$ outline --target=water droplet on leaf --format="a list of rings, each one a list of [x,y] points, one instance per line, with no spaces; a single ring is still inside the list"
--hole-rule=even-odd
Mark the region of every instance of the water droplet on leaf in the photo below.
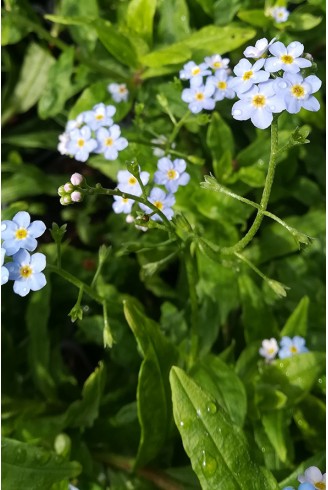
[[[184,426],[184,422],[182,421],[180,421],[180,426],[183,427]]]
[[[213,402],[209,402],[206,407],[207,412],[211,414],[215,414],[217,411],[217,407],[215,403]]]
[[[200,408],[197,408],[197,412],[196,410],[197,414],[197,417],[201,417],[202,413]]]
[[[210,455],[207,451],[203,450],[202,453],[201,464],[201,468],[206,478],[212,477],[215,473],[217,468],[217,463],[214,457]]]

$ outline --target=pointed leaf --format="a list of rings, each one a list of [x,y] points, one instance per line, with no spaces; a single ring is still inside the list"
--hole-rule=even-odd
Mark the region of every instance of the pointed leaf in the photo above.
[[[156,7],[156,0],[131,0],[128,6],[127,11],[127,24],[130,29],[139,35],[143,38],[150,44],[152,40],[153,25],[153,21],[155,13]]]
[[[287,336],[292,337],[296,335],[300,336],[305,337],[307,333],[307,322],[309,302],[309,298],[306,296],[303,297],[298,305],[288,319],[283,328],[280,335],[283,336]]]

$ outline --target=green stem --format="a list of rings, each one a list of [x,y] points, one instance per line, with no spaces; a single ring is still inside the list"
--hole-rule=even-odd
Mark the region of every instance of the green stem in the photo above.
[[[187,111],[180,120],[176,123],[172,132],[168,140],[168,142],[167,146],[171,147],[171,146],[178,134],[180,130],[184,124],[186,120],[189,116],[190,115],[190,111],[188,109]]]
[[[190,250],[190,245],[187,244],[184,253],[185,263],[188,283],[190,303],[191,307],[191,345],[188,362],[189,368],[193,366],[197,358],[198,352],[198,331],[197,333],[198,325],[198,304],[196,286],[197,281],[196,278],[195,264],[192,257]]]
[[[267,174],[263,191],[262,196],[257,214],[251,227],[244,237],[233,246],[222,248],[221,253],[227,255],[233,254],[240,251],[246,247],[251,241],[253,239],[261,224],[269,201],[276,168],[276,156],[278,149],[278,126],[277,119],[274,119],[271,126],[271,151]]]

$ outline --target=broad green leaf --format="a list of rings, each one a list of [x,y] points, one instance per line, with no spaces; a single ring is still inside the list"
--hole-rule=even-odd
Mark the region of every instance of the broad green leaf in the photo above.
[[[193,379],[204,389],[210,393],[219,404],[228,414],[234,424],[242,427],[245,419],[247,407],[246,391],[242,382],[233,369],[218,357],[212,355],[208,355],[193,368],[190,373]]]
[[[30,445],[13,439],[3,438],[1,450],[2,456],[2,473],[1,478],[3,486],[6,490],[16,490],[24,488],[26,490],[50,490],[53,484],[67,478],[72,478],[77,476],[81,471],[81,467],[79,463],[66,461],[62,458],[54,453],[39,447]]]
[[[305,393],[310,390],[317,379],[324,372],[325,366],[325,354],[322,352],[306,352],[284,359],[274,361],[273,365],[277,366],[280,371],[285,375],[291,385],[298,387]]]
[[[177,43],[172,45],[149,53],[141,57],[141,61],[145,66],[154,68],[159,67],[166,65],[177,64],[183,62],[192,57],[192,50],[186,46],[183,46],[182,43]]]
[[[54,150],[56,149],[59,141],[58,137],[60,131],[46,130],[44,131],[29,132],[18,134],[20,133],[9,133],[5,135],[2,135],[2,143],[10,144],[17,147],[28,148],[42,148]]]
[[[73,69],[74,57],[74,47],[69,47],[62,53],[54,65],[52,65],[49,71],[49,77],[48,82],[38,103],[38,112],[41,119],[45,119],[57,115],[63,108],[66,101],[72,94],[71,77]]]
[[[276,388],[270,384],[260,383],[256,383],[255,388],[255,403],[261,412],[265,411],[278,410],[282,408],[286,405],[287,401],[287,396],[281,391]]]
[[[19,113],[23,113],[30,109],[39,99],[43,93],[47,83],[50,69],[55,61],[48,51],[35,43],[31,43],[27,48],[17,84],[8,103],[3,110],[3,124],[14,114]]]
[[[186,0],[166,0],[161,2],[158,8],[160,16],[158,27],[158,36],[166,43],[173,43],[182,40],[190,34],[189,17],[189,12]]]
[[[196,0],[197,3],[201,6],[205,13],[211,17],[213,16],[214,4],[214,0]]]
[[[326,424],[326,409],[325,402],[314,396],[309,394],[295,407],[294,418],[299,430],[302,434],[308,445],[312,447],[314,452],[325,449],[325,440],[321,437],[322,431]],[[315,417],[312,415],[315,414]]]
[[[174,347],[163,335],[155,322],[144,315],[135,301],[127,300],[124,304],[124,311],[127,321],[135,336],[140,350],[144,359],[140,368],[137,392],[138,416],[141,428],[141,437],[135,464],[136,467],[145,465],[155,457],[164,446],[172,423],[172,414],[171,395],[169,381],[169,372],[177,357]]]
[[[227,24],[231,22],[236,13],[240,9],[241,0],[231,0],[228,2],[225,0],[216,0],[214,4],[214,23],[217,25],[223,25]]]
[[[197,384],[181,369],[177,367],[172,367],[170,375],[170,381],[172,389],[174,419],[181,435],[185,450],[191,460],[192,467],[199,479],[203,490],[238,490],[242,489],[249,490],[278,489],[278,485],[270,472],[262,467],[257,466],[251,458],[247,441],[243,431],[232,423],[230,418],[209,393]]]
[[[226,182],[229,177],[233,171],[232,160],[232,156],[229,150],[226,150],[221,156],[219,159],[214,159],[212,163],[213,167],[214,175],[219,181]]]
[[[291,420],[291,415],[287,411],[281,410],[277,410],[265,413],[262,417],[262,422],[266,433],[270,441],[282,462],[290,461],[292,460],[291,447],[290,441],[291,443],[290,435],[288,430]]]
[[[97,40],[97,34],[94,26],[90,23],[90,19],[97,19],[99,12],[97,0],[89,0],[86,2],[77,2],[74,0],[61,0],[58,14],[64,17],[77,17],[79,21],[83,17],[87,19],[85,23],[82,24],[70,25],[69,30],[76,44],[82,46],[92,52]]]
[[[232,132],[228,125],[220,115],[216,112],[214,112],[207,130],[206,142],[211,151],[213,159],[219,160],[225,152],[229,152],[232,156],[234,153],[234,140]]]
[[[86,88],[79,97],[71,109],[68,116],[68,120],[74,119],[82,112],[92,109],[94,105],[101,102],[106,103],[109,98],[109,93],[107,89],[108,83],[100,81],[93,84]]]
[[[293,31],[301,32],[303,31],[312,29],[320,24],[322,20],[322,17],[316,16],[311,14],[311,13],[299,11],[293,11],[288,19],[289,28]]]
[[[32,15],[30,10],[27,14],[24,8],[16,4],[13,9],[9,11],[3,10],[1,22],[1,45],[4,46],[8,45],[15,44],[25,37],[32,29],[31,25],[24,23],[20,21],[22,16]]]
[[[248,185],[255,188],[264,186],[266,174],[263,165],[256,164],[246,167],[242,167],[227,178],[226,181],[229,185],[239,181],[243,182]]]
[[[118,29],[109,22],[102,19],[99,19],[92,23],[96,29],[99,39],[109,53],[120,62],[130,67],[136,68],[139,65],[137,52],[134,46],[130,41],[129,37],[118,31]]]
[[[67,410],[64,416],[65,422],[65,426],[74,427],[91,427],[98,415],[105,384],[106,376],[105,365],[101,362],[92,374],[88,378],[85,382],[82,391],[82,400],[78,400],[72,403]]]
[[[309,298],[306,296],[302,298],[297,307],[288,319],[280,333],[281,337],[286,336],[292,337],[298,335],[306,338],[307,332],[307,322],[309,302]]]
[[[71,16],[73,17],[62,15],[52,15],[48,14],[50,15],[44,15],[45,19],[49,20],[52,22],[64,25],[82,26],[91,22],[92,22],[92,18],[85,16]]]
[[[50,341],[48,327],[48,321],[50,313],[50,304],[51,290],[48,276],[46,287],[41,291],[37,291],[30,297],[26,315],[26,321],[28,332],[28,353],[29,363],[32,374],[33,380],[36,386],[47,399],[54,399],[55,395],[55,386],[54,381],[49,372],[50,368]]]
[[[247,10],[239,11],[237,15],[241,20],[250,24],[257,27],[263,27],[263,28],[267,27],[272,23],[272,19],[264,15],[264,9],[249,9]]]
[[[153,22],[156,8],[156,0],[131,0],[127,8],[127,24],[130,29],[135,32],[143,38],[150,45],[152,41],[153,26]]]

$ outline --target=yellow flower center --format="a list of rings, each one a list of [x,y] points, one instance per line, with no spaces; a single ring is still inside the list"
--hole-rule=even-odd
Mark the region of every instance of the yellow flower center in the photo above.
[[[129,199],[127,198],[122,198],[122,200],[124,204],[128,203]]]
[[[298,350],[295,346],[291,346],[290,348],[290,352],[294,354],[298,352]]]
[[[217,84],[217,88],[219,88],[221,90],[225,90],[227,87],[227,83],[223,81],[219,81]]]
[[[103,120],[104,119],[104,115],[102,114],[97,114],[95,117],[96,120]]]
[[[305,92],[304,88],[300,85],[297,84],[292,86],[291,91],[292,95],[297,98],[301,98],[304,97],[305,93]]]
[[[137,183],[137,179],[134,177],[130,177],[128,181],[129,184],[131,185],[135,185]]]
[[[282,57],[280,58],[283,63],[288,64],[292,64],[294,60],[294,58],[290,55],[282,55],[284,56],[280,56]]]
[[[266,104],[266,99],[264,95],[257,94],[259,95],[255,95],[252,99],[252,103],[256,108],[260,108],[265,106]]]
[[[112,146],[113,144],[113,139],[109,137],[107,139],[106,137],[105,144],[107,146]]]
[[[20,275],[24,278],[28,278],[32,273],[33,272],[31,267],[29,265],[25,265],[20,268]]]
[[[170,180],[174,180],[176,178],[177,174],[177,172],[173,169],[171,169],[167,171],[167,175]]]
[[[15,238],[18,240],[22,240],[26,238],[28,234],[27,230],[24,228],[19,228],[15,233]]]
[[[163,203],[160,201],[155,201],[154,204],[159,210],[162,210],[163,208]]]
[[[216,61],[213,63],[213,67],[215,68],[219,68],[223,65],[222,64],[220,61]]]
[[[194,67],[191,72],[193,77],[194,76],[195,76],[199,74],[201,70],[200,69],[199,67]]]
[[[119,88],[119,92],[122,94],[124,94],[125,93],[127,89],[123,86],[120,86]]]
[[[81,138],[77,140],[77,145],[82,148],[85,144],[85,140]]]
[[[271,354],[269,355],[274,354],[275,350],[275,349],[271,347],[272,348],[270,348],[267,350],[268,354]]]
[[[315,483],[314,484],[315,488],[321,490],[326,490],[326,484],[323,482],[317,482]]]
[[[251,71],[246,71],[243,75],[242,79],[245,81],[246,81],[252,78],[253,76],[253,71],[249,70]]]
[[[197,92],[195,95],[195,99],[199,101],[202,101],[204,98],[204,94],[200,92]]]

